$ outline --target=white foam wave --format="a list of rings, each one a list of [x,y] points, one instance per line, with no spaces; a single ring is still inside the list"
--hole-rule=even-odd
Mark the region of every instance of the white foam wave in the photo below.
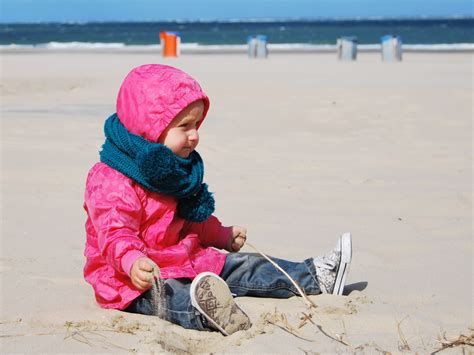
[[[132,51],[137,50],[148,51],[154,51],[161,50],[161,44],[141,45],[128,45],[124,43],[79,42],[50,42],[48,43],[33,45],[22,45],[16,44],[0,45],[0,50],[34,49],[63,50],[123,50]],[[336,51],[336,44],[317,44],[295,43],[269,43],[268,46],[269,51],[278,52],[292,52],[297,51],[312,52]],[[199,53],[213,52],[231,53],[244,52],[248,49],[246,44],[224,45],[205,45],[197,43],[181,43],[181,49],[182,53]],[[431,51],[435,52],[452,51],[474,51],[474,43],[456,43],[454,44],[403,44],[403,50],[412,51]],[[380,50],[380,44],[359,44],[358,49],[362,51],[376,51]]]
[[[44,45],[45,48],[52,49],[93,49],[98,48],[111,49],[124,48],[126,45],[123,43],[112,43],[90,42],[49,42]]]
[[[25,45],[13,44],[10,44],[6,45],[0,45],[0,49],[13,49],[11,50],[20,49],[28,49],[33,48],[36,46],[34,45]]]
[[[455,44],[414,44],[408,45],[410,44],[403,45],[403,48],[415,51],[474,51],[474,43],[457,43]]]

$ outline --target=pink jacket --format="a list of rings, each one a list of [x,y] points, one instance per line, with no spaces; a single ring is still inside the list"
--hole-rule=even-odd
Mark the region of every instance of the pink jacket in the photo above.
[[[176,211],[177,205],[175,198],[148,191],[121,173],[103,163],[96,163],[89,172],[86,183],[84,207],[87,213],[86,229],[87,237],[85,251],[86,263],[84,269],[85,280],[93,286],[97,302],[104,308],[125,309],[141,292],[132,285],[130,277],[130,269],[136,259],[145,256],[154,260],[159,267],[163,278],[194,278],[199,272],[209,271],[219,274],[225,262],[226,255],[209,246],[225,249],[231,232],[229,227],[223,227],[217,218],[213,216],[203,223],[192,223],[179,218]],[[155,141],[179,112],[192,102],[201,99],[205,102],[204,118],[209,108],[209,100],[195,80],[178,69],[162,65],[144,65],[132,70],[125,79],[119,91],[117,102],[117,115],[128,130],[151,141]]]

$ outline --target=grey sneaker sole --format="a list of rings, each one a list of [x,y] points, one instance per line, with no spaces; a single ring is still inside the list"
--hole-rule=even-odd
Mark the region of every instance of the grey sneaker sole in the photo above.
[[[350,264],[352,257],[352,238],[350,233],[344,233],[339,240],[341,252],[341,259],[340,263],[338,267],[337,274],[332,294],[339,295],[343,294],[344,287]]]
[[[220,277],[213,273],[207,272],[198,275],[192,282],[190,290],[192,304],[209,322],[213,326],[223,334],[227,336],[236,332],[236,331],[249,329],[251,326],[250,318],[245,313],[235,302],[228,286]]]

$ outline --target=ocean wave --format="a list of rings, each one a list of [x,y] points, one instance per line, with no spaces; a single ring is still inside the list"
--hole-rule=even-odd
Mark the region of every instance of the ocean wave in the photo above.
[[[35,45],[27,44],[23,45],[19,44],[16,44],[12,43],[14,44],[0,45],[0,49],[13,49],[11,50],[20,49],[32,49],[36,47]]]
[[[407,44],[402,46],[402,48],[411,50],[416,51],[474,51],[474,43],[457,43],[455,44],[433,44],[429,45],[425,44]]]
[[[44,44],[44,48],[53,49],[93,49],[97,48],[112,49],[123,48],[126,46],[125,43],[113,43],[91,42],[79,42],[76,41],[72,42],[51,42]],[[43,45],[38,45],[38,47],[42,47]]]
[[[108,50],[148,50],[152,51],[161,50],[161,44],[139,45],[128,45],[124,43],[79,42],[51,42],[33,45],[22,45],[16,44],[0,45],[0,50],[33,49],[67,50],[71,49],[76,50],[97,50],[101,49]],[[304,51],[306,52],[333,51],[337,49],[336,44],[318,44],[296,43],[268,43],[268,51],[281,52]],[[247,50],[247,44],[227,45],[205,45],[197,43],[181,43],[180,49],[183,53],[190,52],[243,52]],[[412,51],[474,51],[474,43],[457,43],[453,44],[402,44],[403,50]],[[375,51],[380,50],[380,44],[359,44],[358,49],[362,51]]]

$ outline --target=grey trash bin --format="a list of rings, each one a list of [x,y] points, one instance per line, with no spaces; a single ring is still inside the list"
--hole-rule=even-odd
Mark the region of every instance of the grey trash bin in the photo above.
[[[251,36],[247,37],[248,53],[248,57],[251,58],[267,58],[268,54],[267,41],[267,36],[263,35],[258,35],[256,36]]]
[[[337,40],[337,46],[338,56],[339,60],[347,60],[349,61],[356,60],[357,56],[357,41],[358,43],[357,37],[353,36],[345,36],[347,37],[342,37]]]
[[[256,57],[259,58],[267,58],[268,54],[267,41],[267,36],[263,35],[259,35],[256,37],[257,41]]]
[[[252,36],[248,36],[247,39],[248,53],[248,57],[251,58],[255,58],[256,56],[257,44],[257,40],[256,38]]]
[[[383,61],[402,61],[402,42],[399,36],[390,35],[386,35],[381,38],[381,52]]]

